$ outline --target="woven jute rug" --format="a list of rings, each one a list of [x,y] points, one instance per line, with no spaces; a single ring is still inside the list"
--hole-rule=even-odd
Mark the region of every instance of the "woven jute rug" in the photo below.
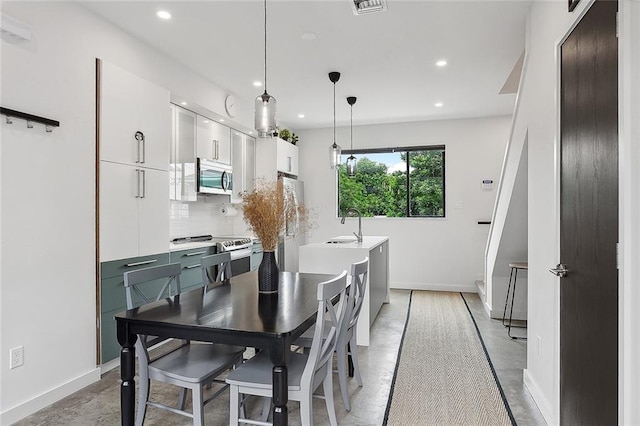
[[[407,320],[385,417],[384,425],[491,425],[516,425],[493,369],[474,321],[461,294],[445,292],[413,291]]]

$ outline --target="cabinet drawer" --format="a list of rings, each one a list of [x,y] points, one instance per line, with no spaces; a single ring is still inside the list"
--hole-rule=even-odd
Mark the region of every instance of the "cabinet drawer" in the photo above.
[[[200,258],[211,254],[215,254],[215,246],[209,246],[207,247],[203,247],[184,250],[170,252],[170,263],[176,263],[176,262],[188,264],[200,263]]]
[[[163,253],[161,254],[151,255],[111,261],[101,263],[101,279],[111,278],[117,276],[122,277],[125,272],[148,267],[161,265],[169,263],[169,253]]]

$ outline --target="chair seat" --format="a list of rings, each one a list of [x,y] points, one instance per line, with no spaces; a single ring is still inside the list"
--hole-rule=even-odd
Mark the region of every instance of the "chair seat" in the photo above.
[[[241,386],[248,384],[256,388],[271,389],[272,383],[272,371],[273,365],[268,355],[267,351],[263,351],[236,368],[227,376],[226,381],[229,384]],[[287,366],[288,386],[288,391],[299,391],[301,388],[301,380],[302,374],[308,359],[308,355],[292,352]]]
[[[201,344],[193,343],[182,346],[171,352],[153,361],[149,365],[149,371],[151,378],[160,376],[164,376],[183,381],[193,383],[200,383],[207,382],[219,375],[224,371],[228,369],[230,364],[235,360],[241,357],[244,351],[244,347],[213,344]]]

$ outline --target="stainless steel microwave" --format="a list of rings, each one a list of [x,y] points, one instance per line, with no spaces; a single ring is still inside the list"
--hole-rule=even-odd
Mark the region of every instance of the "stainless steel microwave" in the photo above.
[[[198,193],[231,195],[233,191],[232,184],[232,168],[233,167],[204,159],[198,158],[197,164],[198,188]]]

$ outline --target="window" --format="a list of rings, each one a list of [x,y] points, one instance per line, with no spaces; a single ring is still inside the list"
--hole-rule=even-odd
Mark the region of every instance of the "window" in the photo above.
[[[342,163],[339,168],[338,179],[338,216],[344,216],[349,208],[355,208],[367,217],[445,217],[445,146],[440,146],[365,150],[342,150]],[[355,177],[347,176],[345,163],[347,157],[352,154],[357,157],[357,172]]]

